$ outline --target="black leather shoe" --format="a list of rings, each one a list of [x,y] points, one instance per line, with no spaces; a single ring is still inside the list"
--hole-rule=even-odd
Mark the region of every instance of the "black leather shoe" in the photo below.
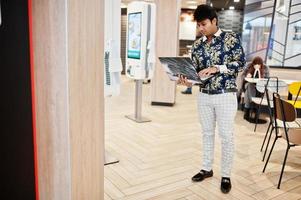
[[[250,109],[249,108],[245,108],[244,117],[244,119],[248,121],[250,118]]]
[[[205,179],[206,178],[212,177],[213,176],[213,172],[212,170],[210,171],[201,170],[201,171],[192,177],[192,181],[197,182],[199,182]]]
[[[232,187],[230,178],[226,177],[222,177],[221,182],[221,190],[223,193],[227,193],[230,192],[231,188]]]

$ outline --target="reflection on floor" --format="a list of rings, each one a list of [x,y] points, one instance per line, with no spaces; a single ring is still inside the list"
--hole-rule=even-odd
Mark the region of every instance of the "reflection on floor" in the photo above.
[[[262,174],[263,162],[261,162],[262,154],[259,150],[268,124],[259,125],[256,133],[252,132],[255,126],[243,120],[243,113],[239,110],[236,118],[235,133],[236,145],[235,160],[232,179],[233,189],[229,194],[225,195],[220,192],[220,141],[217,135],[216,144],[214,171],[214,177],[199,183],[192,183],[191,178],[200,168],[202,148],[200,127],[196,110],[196,103],[197,87],[193,88],[193,95],[184,95],[179,92],[186,89],[180,85],[177,89],[177,99],[174,107],[150,106],[150,84],[143,84],[143,105],[142,112],[143,116],[150,118],[152,122],[139,124],[127,119],[124,115],[133,114],[134,110],[135,85],[133,81],[123,77],[121,96],[106,98],[106,140],[106,150],[121,161],[116,164],[105,166],[105,199],[139,200],[150,199],[159,199],[163,200],[174,199],[192,200],[197,199],[241,199],[245,200],[252,199],[282,199],[292,200],[301,198],[301,147],[295,147],[290,150],[280,190],[276,189],[282,162],[285,152],[285,143],[280,139],[276,146],[265,174]]]

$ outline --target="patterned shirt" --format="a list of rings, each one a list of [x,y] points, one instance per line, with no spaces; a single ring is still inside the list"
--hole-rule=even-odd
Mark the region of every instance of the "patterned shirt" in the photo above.
[[[224,32],[219,29],[214,35],[210,43],[207,42],[207,38],[204,36],[195,41],[192,47],[192,55],[191,53],[192,60],[197,72],[202,71],[200,70],[214,66],[219,68],[220,73],[212,78],[208,80],[207,84],[200,86],[210,90],[217,90],[237,88],[236,83],[237,72],[242,70],[245,64],[245,57],[239,36],[233,32]]]

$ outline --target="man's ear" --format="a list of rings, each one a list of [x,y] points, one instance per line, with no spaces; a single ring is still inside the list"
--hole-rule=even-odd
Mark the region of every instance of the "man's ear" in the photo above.
[[[213,18],[211,22],[213,23],[211,24],[217,25],[217,18]]]

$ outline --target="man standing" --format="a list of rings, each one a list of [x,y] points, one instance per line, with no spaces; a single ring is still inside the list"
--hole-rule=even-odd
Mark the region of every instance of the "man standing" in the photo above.
[[[196,20],[198,28],[203,35],[200,39],[196,40],[192,48],[192,60],[200,77],[208,76],[214,74],[214,76],[204,85],[200,86],[200,92],[198,96],[198,110],[200,122],[202,127],[203,141],[203,164],[199,173],[192,177],[192,181],[200,181],[213,176],[212,166],[214,154],[215,129],[216,123],[221,140],[221,149],[222,153],[221,160],[221,192],[228,193],[231,189],[231,182],[230,178],[234,152],[234,139],[233,135],[234,123],[237,107],[237,99],[236,94],[237,90],[236,81],[237,72],[242,69],[245,63],[245,58],[242,46],[238,35],[232,32],[225,32],[218,28],[217,23],[218,22],[217,15],[214,9],[207,5],[199,5],[194,13],[194,19]],[[192,86],[185,77],[181,77],[179,82],[187,86]]]

